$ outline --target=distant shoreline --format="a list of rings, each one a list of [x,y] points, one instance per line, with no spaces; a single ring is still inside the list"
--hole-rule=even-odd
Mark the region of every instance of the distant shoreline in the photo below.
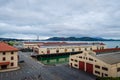
[[[120,41],[119,39],[109,39],[99,38],[87,37],[83,37],[77,38],[79,37],[75,38],[77,37],[52,37],[47,39],[42,40],[44,39],[38,40],[36,40],[32,39],[34,40],[30,39],[19,39],[5,38],[0,38],[0,41]]]

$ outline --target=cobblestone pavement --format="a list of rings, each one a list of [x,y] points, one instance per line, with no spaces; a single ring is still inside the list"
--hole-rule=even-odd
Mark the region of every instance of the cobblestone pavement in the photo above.
[[[30,55],[32,53],[26,52],[27,53],[19,52],[20,60],[24,60],[25,61],[24,63],[20,63],[19,66],[22,68],[20,69],[15,71],[5,72],[0,73],[0,80],[95,80],[96,77],[94,76],[79,70],[72,68],[70,68],[67,64],[63,64],[54,66],[50,66],[41,64],[38,60],[37,62],[36,60],[31,58]]]

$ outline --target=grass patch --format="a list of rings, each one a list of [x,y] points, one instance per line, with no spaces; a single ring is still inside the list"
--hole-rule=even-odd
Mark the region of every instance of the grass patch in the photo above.
[[[97,77],[96,80],[120,80],[120,77]]]

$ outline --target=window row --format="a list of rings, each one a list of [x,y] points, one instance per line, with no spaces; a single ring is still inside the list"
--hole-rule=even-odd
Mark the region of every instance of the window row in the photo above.
[[[64,52],[67,52],[69,50],[65,49],[64,48]],[[56,53],[59,53],[60,50],[56,50]],[[50,53],[50,50],[47,50],[47,53]],[[76,51],[74,50],[76,49],[72,49],[72,52]]]
[[[80,56],[79,57],[79,58],[83,59],[81,58],[88,60],[89,59],[90,61],[94,61],[93,59],[92,58],[88,58],[86,57],[87,58]],[[95,61],[95,63],[96,61],[95,59]]]
[[[71,59],[71,61],[79,62],[78,61],[78,60]]]
[[[106,67],[102,67],[102,70],[108,71],[108,68]],[[95,69],[96,68],[100,69],[100,66],[99,65],[95,65]]]
[[[2,60],[5,61],[6,59],[6,57],[3,57]],[[12,55],[11,60],[14,60],[14,57]]]
[[[120,68],[117,68],[117,72],[119,72],[120,70]]]
[[[107,77],[108,75],[109,74],[103,73],[102,72],[102,77]],[[95,73],[99,75],[100,75],[100,72],[95,70]]]
[[[71,48],[78,49],[82,49],[79,47],[66,47],[62,48],[47,48],[48,50],[57,49],[66,49],[64,48],[69,49],[73,49]]]
[[[55,49],[57,48],[47,48],[47,50]],[[86,51],[90,49],[86,48],[84,48],[85,51],[86,49]],[[70,48],[70,49],[75,50],[76,48],[71,49],[73,48]],[[63,49],[67,49],[69,48],[61,48]],[[81,48],[78,48],[78,50],[81,50]],[[91,47],[90,50],[93,50]],[[59,47],[58,51],[60,49]]]
[[[105,48],[103,47],[97,47],[97,50],[101,50]]]
[[[3,52],[3,55],[6,55],[6,52]],[[12,54],[14,54],[13,50],[11,53]]]

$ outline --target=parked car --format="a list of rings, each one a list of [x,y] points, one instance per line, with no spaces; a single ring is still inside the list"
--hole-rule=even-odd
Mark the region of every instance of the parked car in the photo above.
[[[25,61],[24,60],[20,60],[19,63],[24,63]]]

